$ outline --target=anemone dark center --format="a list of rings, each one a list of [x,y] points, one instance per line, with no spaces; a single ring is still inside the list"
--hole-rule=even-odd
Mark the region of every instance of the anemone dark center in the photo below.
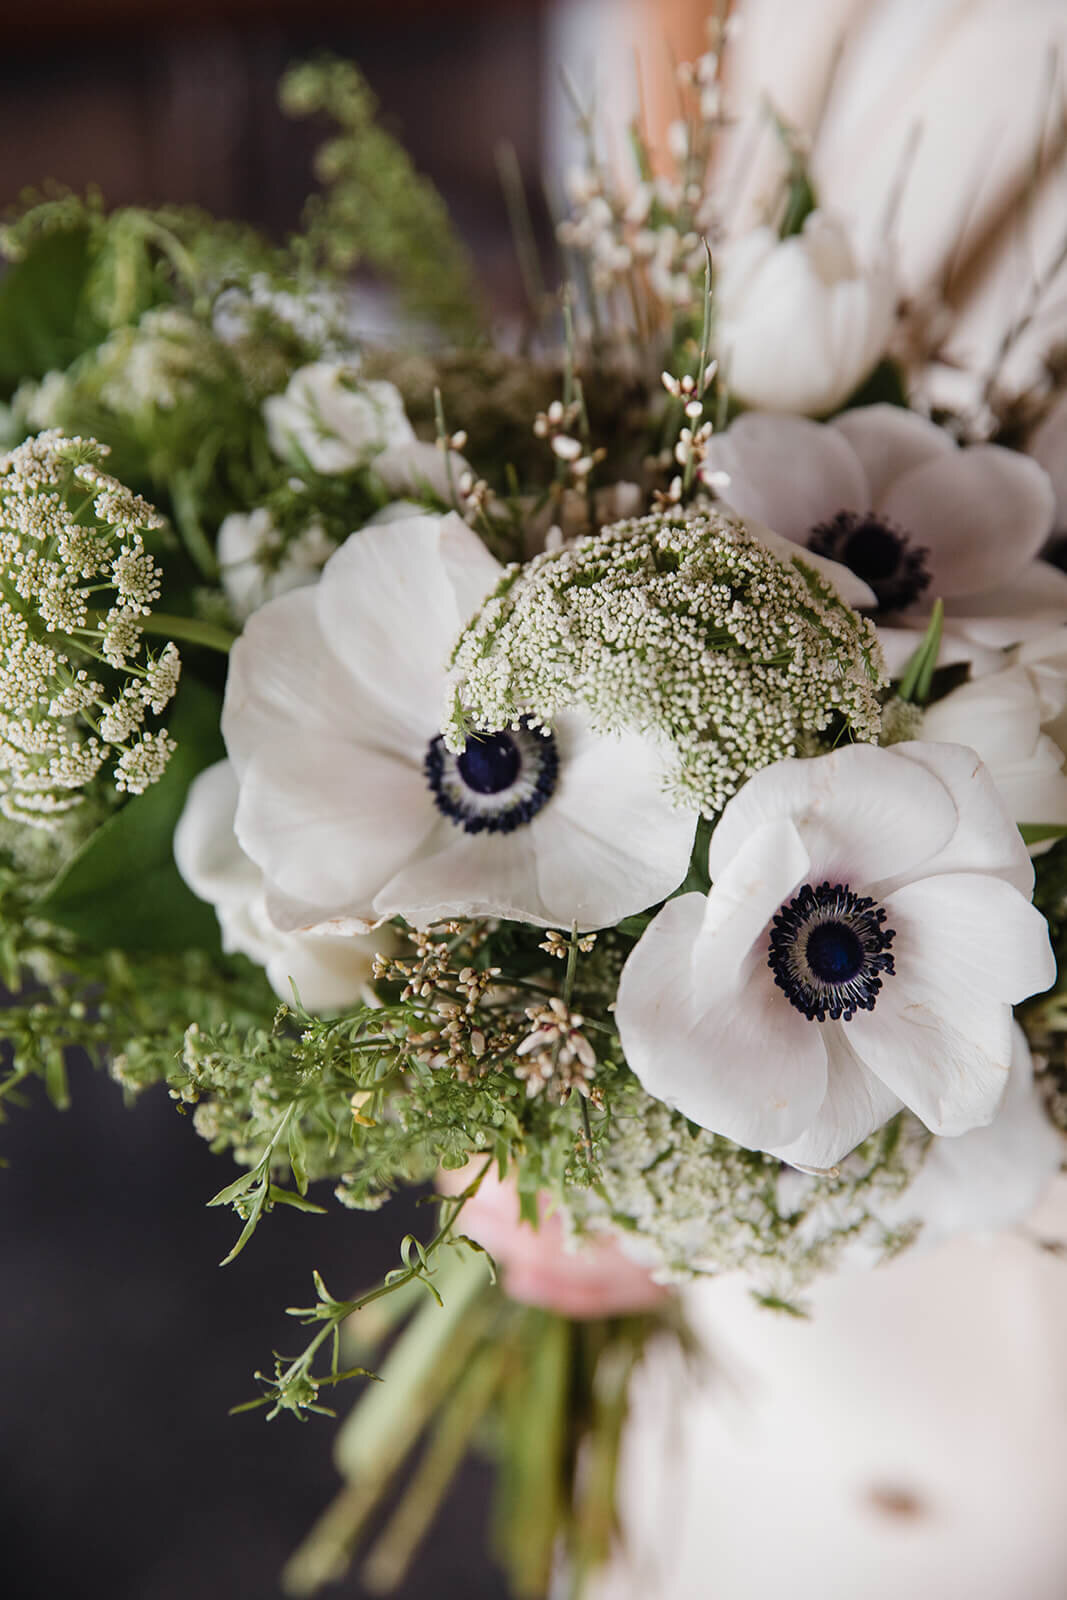
[[[533,819],[551,797],[558,781],[559,757],[555,739],[551,733],[523,722],[516,728],[471,734],[462,753],[448,751],[440,734],[430,741],[423,767],[437,807],[446,817],[469,833],[487,832],[508,833]]]
[[[851,928],[842,923],[827,922],[816,926],[808,934],[805,955],[807,962],[816,976],[827,984],[841,983],[853,979],[862,968],[864,955],[863,945]]]
[[[908,535],[872,513],[840,512],[830,520],[816,525],[808,533],[806,544],[811,551],[847,566],[875,592],[878,612],[887,613],[902,610],[915,602],[930,583],[926,549],[913,544]]]
[[[894,957],[889,953],[896,933],[885,927],[886,911],[871,898],[857,895],[845,885],[825,883],[815,886],[806,883],[791,900],[781,906],[772,922],[767,959],[775,980],[793,1006],[811,1020],[851,1020],[858,1010],[873,1010],[885,976],[894,973]]]
[[[507,731],[490,734],[470,736],[465,750],[456,757],[457,771],[468,788],[479,795],[494,795],[510,788],[519,774],[521,763],[521,756],[516,740]]]

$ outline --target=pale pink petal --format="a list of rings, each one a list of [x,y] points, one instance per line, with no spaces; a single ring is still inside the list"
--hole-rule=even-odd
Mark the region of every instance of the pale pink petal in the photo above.
[[[978,446],[933,459],[894,480],[875,504],[879,513],[928,551],[931,596],[946,598],[989,591],[1019,576],[1044,544],[1052,524],[1053,494],[1047,475],[1029,458],[998,446]]]
[[[811,529],[843,510],[863,511],[869,508],[870,496],[862,468],[847,441],[836,432],[806,418],[749,411],[736,419],[726,433],[713,436],[708,445],[707,471],[727,473],[729,481],[720,490],[722,498],[742,517],[750,517],[796,543],[804,544]]]
[[[918,414],[897,406],[878,404],[851,410],[835,418],[830,425],[845,436],[864,469],[871,497],[869,504],[873,506],[891,483],[902,474],[927,461],[955,451],[955,442],[946,431]]]

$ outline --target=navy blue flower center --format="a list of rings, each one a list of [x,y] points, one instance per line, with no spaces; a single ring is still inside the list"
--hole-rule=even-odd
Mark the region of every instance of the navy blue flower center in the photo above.
[[[791,900],[782,906],[772,919],[768,959],[776,983],[794,1006],[810,1020],[851,1020],[858,1010],[873,1010],[884,976],[894,974],[894,957],[889,953],[896,933],[885,927],[886,911],[871,898],[855,894],[846,885],[825,883],[816,886],[805,884]]]
[[[470,737],[465,750],[456,757],[457,771],[468,788],[481,795],[494,795],[511,788],[521,768],[522,759],[516,739],[508,731]]]
[[[455,755],[446,748],[441,734],[431,741],[423,764],[438,809],[468,833],[488,832],[509,833],[533,819],[553,794],[558,780],[559,758],[554,735],[524,722],[514,729],[471,734],[463,751]]]
[[[811,551],[847,566],[874,591],[877,613],[887,614],[903,610],[914,603],[930,584],[931,579],[927,564],[928,550],[913,545],[905,533],[872,513],[840,512],[830,520],[816,525],[808,533],[806,544]]]

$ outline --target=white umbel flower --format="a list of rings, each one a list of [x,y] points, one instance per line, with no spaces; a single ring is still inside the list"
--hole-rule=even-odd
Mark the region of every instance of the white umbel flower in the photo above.
[[[871,372],[885,350],[893,322],[895,303],[894,276],[890,265],[860,266],[841,220],[816,210],[808,217],[800,234],[781,240],[773,228],[759,227],[727,247],[717,262],[715,303],[718,317],[716,348],[731,393],[747,407],[820,416],[839,408]]]
[[[384,947],[384,935],[281,933],[268,916],[263,873],[243,852],[233,831],[239,786],[231,762],[223,760],[201,772],[193,782],[174,836],[174,858],[184,880],[197,896],[213,906],[219,922],[224,950],[244,955],[263,968],[276,995],[290,1001],[294,983],[303,1005],[312,1012],[330,1011],[352,1005],[368,997],[374,958]]]
[[[319,361],[297,369],[283,394],[270,396],[262,406],[271,447],[282,460],[292,459],[295,449],[316,471],[327,475],[340,474],[366,465],[388,448],[412,443],[416,437],[404,411],[401,393],[387,380],[364,380],[353,367],[342,362]]]
[[[906,1104],[935,1133],[955,1135],[991,1121],[1003,1093],[1012,1053],[1012,1005],[1052,985],[1055,965],[1044,920],[1029,902],[1034,871],[981,761],[966,747],[912,742],[887,750],[854,745],[820,758],[782,761],[757,773],[728,804],[710,842],[710,895],[686,894],[669,901],[648,928],[623,969],[616,1018],[626,1058],[646,1089],[705,1128],[799,1166],[828,1169]]]
[[[713,475],[723,497],[739,514],[762,521],[782,536],[848,566],[874,589],[881,617],[921,618],[935,597],[944,600],[949,628],[995,646],[1014,642],[1028,632],[1045,630],[1067,616],[1067,576],[1037,558],[1052,526],[1054,499],[1049,478],[1035,462],[1017,452],[990,445],[961,449],[947,432],[926,419],[897,407],[878,405],[848,411],[826,425],[802,417],[747,413],[709,441],[704,471]]]
[[[635,733],[595,737],[583,712],[569,711],[554,719],[550,735],[531,725],[472,737],[461,754],[447,750],[439,732],[450,652],[462,626],[495,585],[502,570],[470,529],[453,513],[364,528],[331,558],[318,585],[283,596],[257,611],[233,650],[222,727],[241,784],[236,826],[241,845],[266,875],[271,916],[286,930],[344,919],[366,925],[399,914],[420,925],[451,915],[497,915],[548,926],[603,927],[670,894],[686,874],[696,813],[672,807],[663,794],[664,766],[657,743]]]

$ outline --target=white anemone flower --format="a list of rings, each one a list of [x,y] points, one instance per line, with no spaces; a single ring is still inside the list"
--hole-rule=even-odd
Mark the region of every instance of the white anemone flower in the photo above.
[[[985,763],[1005,807],[1018,824],[1057,827],[1067,825],[1067,777],[1064,773],[1064,751],[1042,728],[1052,711],[1062,711],[1067,693],[1067,680],[1060,676],[1056,695],[1025,664],[1013,663],[963,684],[924,710],[920,732],[924,740],[962,744],[972,747]],[[1051,848],[1051,839],[1031,846],[1032,854]]]
[[[981,760],[966,747],[909,741],[886,750],[857,744],[822,757],[784,760],[760,771],[729,801],[712,836],[709,852],[710,894],[684,894],[667,902],[631,953],[620,980],[616,1017],[626,1059],[646,1089],[707,1129],[801,1167],[828,1169],[905,1105],[933,1132],[953,1136],[991,1121],[1003,1093],[1012,1053],[1012,1005],[1052,985],[1056,972],[1045,921],[1029,902],[1034,870]]]
[[[282,537],[268,509],[261,507],[247,513],[230,513],[219,527],[217,546],[221,585],[234,615],[241,623],[268,600],[293,589],[317,581],[324,563],[337,547],[318,523],[312,523],[294,539],[280,556],[274,555],[281,549]]]
[[[876,405],[850,410],[826,425],[802,417],[747,413],[709,442],[703,472],[737,513],[766,523],[778,534],[849,567],[875,591],[879,616],[915,625],[936,597],[944,600],[948,630],[994,649],[1047,629],[1067,617],[1067,575],[1037,558],[1052,525],[1054,500],[1051,482],[1035,460],[995,445],[960,448],[946,431],[904,408]]]
[[[730,391],[743,405],[769,411],[824,415],[840,407],[870,373],[887,348],[895,310],[894,274],[886,263],[864,268],[857,260],[844,225],[836,218],[815,210],[806,220],[801,233],[782,240],[771,227],[759,227],[726,247],[716,265],[717,354]]]
[[[596,736],[580,711],[561,714],[549,732],[525,725],[472,736],[459,756],[447,750],[440,732],[451,649],[462,627],[496,584],[503,570],[457,515],[393,521],[354,534],[329,561],[318,584],[275,599],[253,616],[232,652],[222,729],[241,784],[236,826],[240,843],[266,876],[271,917],[284,930],[338,922],[364,927],[397,914],[420,926],[448,916],[502,916],[545,926],[607,926],[664,898],[686,875],[695,829],[695,813],[674,807],[662,792],[666,764],[657,745],[638,733]]]
[[[366,465],[375,457],[394,446],[412,444],[416,436],[404,411],[401,393],[388,380],[365,380],[352,365],[337,361],[318,361],[295,370],[284,393],[270,396],[264,401],[263,410],[270,446],[282,460],[292,459],[294,445],[315,471],[328,475],[340,474]]]
[[[181,875],[196,895],[212,905],[218,918],[224,951],[241,953],[263,968],[273,989],[283,999],[291,1000],[293,983],[303,1004],[312,1012],[334,1011],[372,998],[370,986],[374,956],[387,947],[388,934],[351,935],[279,932],[268,915],[263,874],[241,849],[234,832],[239,783],[230,761],[222,760],[199,774],[192,784],[174,836],[174,856]]]

